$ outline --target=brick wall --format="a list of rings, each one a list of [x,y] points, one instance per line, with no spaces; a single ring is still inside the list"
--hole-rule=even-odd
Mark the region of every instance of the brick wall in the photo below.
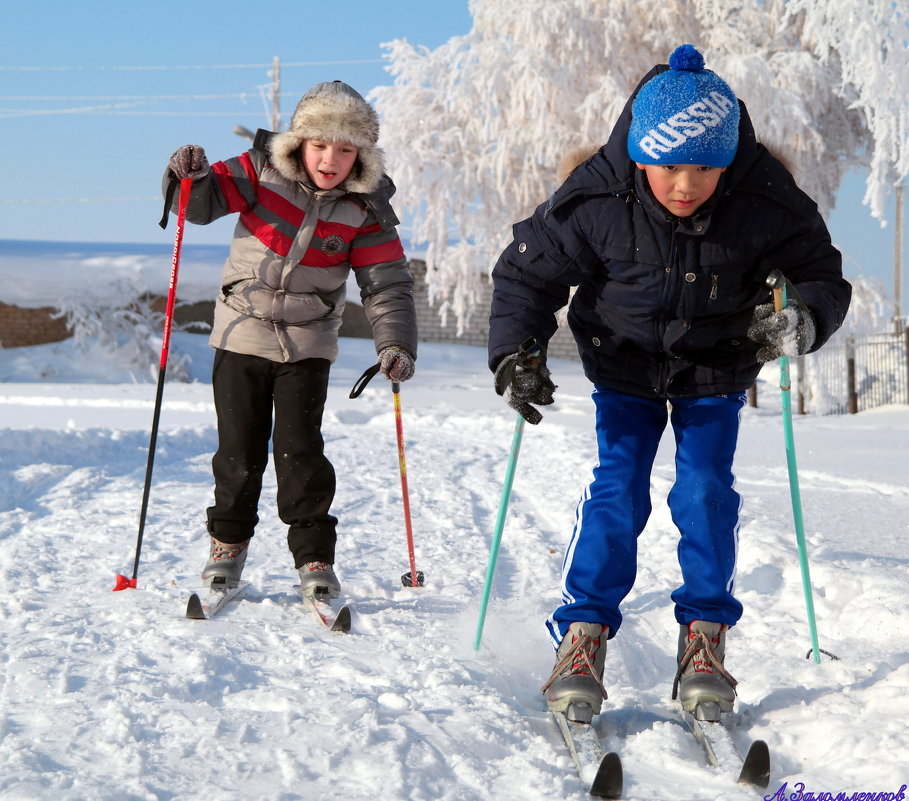
[[[453,314],[448,314],[445,326],[443,324],[438,305],[432,306],[429,301],[428,290],[425,282],[426,264],[420,260],[411,260],[410,266],[416,280],[415,301],[417,311],[419,338],[421,342],[433,342],[479,346],[485,348],[488,340],[488,318],[492,295],[492,285],[488,276],[482,276],[478,303],[471,313],[467,329],[459,337],[457,333],[457,324]],[[548,354],[553,357],[564,358],[580,361],[574,337],[564,324],[556,333],[549,343]]]
[[[33,308],[23,308],[0,302],[0,347],[7,348],[53,343],[67,339],[71,334],[64,319],[53,317],[57,310],[51,307]]]
[[[415,278],[415,300],[420,341],[426,342],[471,345],[486,348],[488,336],[488,316],[492,293],[491,282],[487,276],[482,277],[478,304],[471,314],[467,329],[459,337],[454,316],[449,314],[444,326],[437,306],[430,305],[425,279],[426,267],[422,260],[411,260],[410,265]],[[48,307],[37,309],[20,308],[0,302],[0,347],[7,348],[43,344],[64,340],[71,335],[63,319],[54,319],[55,309]],[[203,333],[210,331],[214,302],[182,303],[178,301],[174,313],[175,325]],[[340,332],[342,336],[371,338],[371,330],[361,306],[355,303],[347,303]],[[570,332],[563,325],[549,343],[549,356],[578,360],[577,348]],[[151,299],[154,310],[163,314],[166,307],[166,297]]]

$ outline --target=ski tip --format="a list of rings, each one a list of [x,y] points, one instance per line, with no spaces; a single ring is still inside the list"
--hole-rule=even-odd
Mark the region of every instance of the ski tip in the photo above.
[[[609,752],[603,756],[593,783],[590,790],[590,795],[598,798],[615,799],[620,799],[623,791],[623,770],[621,760],[618,754],[614,752]]]
[[[350,608],[345,605],[338,610],[336,618],[330,629],[332,631],[343,633],[349,633],[351,629],[351,625],[352,621]]]
[[[770,782],[770,757],[769,748],[764,740],[754,740],[751,745],[745,757],[739,777],[737,782],[764,788],[768,787]]]
[[[401,580],[404,587],[423,587],[425,584],[425,577],[423,571],[416,571],[416,581],[414,581],[414,576],[413,572],[409,571],[402,575]]]
[[[187,604],[186,615],[187,619],[204,620],[206,618],[200,597],[197,593],[193,593],[190,597]]]

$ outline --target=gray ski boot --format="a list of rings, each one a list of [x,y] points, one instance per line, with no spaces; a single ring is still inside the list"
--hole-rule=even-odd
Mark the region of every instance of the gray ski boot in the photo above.
[[[298,570],[300,577],[300,593],[305,596],[311,596],[318,595],[332,599],[340,597],[340,584],[330,563],[314,561],[303,564]]]
[[[678,699],[683,709],[699,720],[715,722],[720,721],[720,713],[732,712],[737,682],[725,669],[724,663],[727,625],[703,621],[694,621],[688,626],[681,626],[678,644],[678,668],[673,687],[673,699]]]
[[[203,585],[211,587],[213,583],[225,589],[229,589],[238,586],[247,557],[247,551],[250,540],[235,544],[223,543],[212,537],[211,541],[209,558],[202,572]]]
[[[570,722],[590,723],[594,714],[598,714],[607,695],[603,686],[602,676],[609,628],[594,623],[576,622],[571,624],[556,653],[556,663],[552,674],[542,688],[545,693],[549,711],[556,713],[564,713]]]

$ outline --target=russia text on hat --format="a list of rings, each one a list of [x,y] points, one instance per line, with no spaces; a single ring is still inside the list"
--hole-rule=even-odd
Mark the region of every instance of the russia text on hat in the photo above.
[[[669,137],[663,136],[654,129],[650,129],[647,135],[641,138],[638,145],[643,152],[654,158],[659,158],[660,154],[668,153],[685,142],[702,134],[709,128],[717,126],[730,112],[735,106],[735,101],[720,92],[713,91],[681,112],[675,114],[656,127]]]

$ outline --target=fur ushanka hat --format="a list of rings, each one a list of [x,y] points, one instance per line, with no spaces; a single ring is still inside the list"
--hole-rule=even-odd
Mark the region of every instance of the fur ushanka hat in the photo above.
[[[379,124],[377,113],[355,89],[340,81],[316,84],[301,99],[293,115],[289,130],[274,136],[269,145],[273,166],[286,177],[295,180],[309,180],[301,159],[300,148],[305,140],[348,141],[359,149],[357,162],[342,187],[351,192],[369,194],[377,188],[384,173],[384,160],[382,150],[377,147]]]

